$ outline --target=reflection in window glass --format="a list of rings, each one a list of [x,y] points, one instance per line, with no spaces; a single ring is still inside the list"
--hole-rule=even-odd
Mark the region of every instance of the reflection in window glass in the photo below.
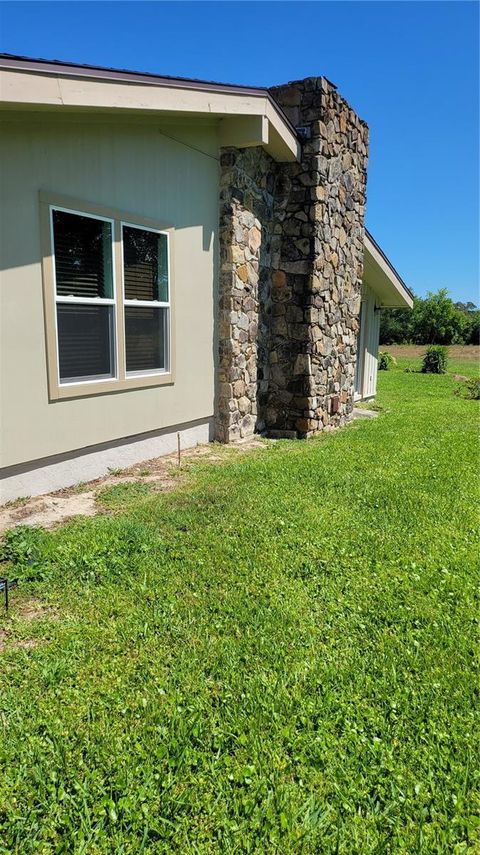
[[[126,300],[136,300],[164,302],[168,302],[168,252],[166,235],[129,226],[123,226],[124,287]]]

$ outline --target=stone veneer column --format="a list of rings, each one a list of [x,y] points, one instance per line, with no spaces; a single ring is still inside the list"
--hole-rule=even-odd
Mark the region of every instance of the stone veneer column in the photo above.
[[[217,376],[217,401],[215,419],[215,433],[218,441],[229,442],[246,438],[266,425],[258,414],[267,393],[268,380],[265,374],[267,358],[268,325],[263,309],[270,276],[275,173],[277,164],[261,147],[243,149],[222,149],[220,163],[220,256],[218,333],[219,343],[219,362]]]
[[[273,315],[270,348],[270,378],[266,416],[267,428],[295,432],[300,436],[312,434],[326,427],[343,424],[353,408],[354,383],[360,294],[363,271],[364,214],[368,139],[368,129],[326,78],[310,78],[272,89],[271,93],[295,126],[304,128],[301,163],[281,164],[285,177],[281,211],[277,204],[277,217],[281,216],[281,246],[278,264],[271,274],[272,311]]]
[[[368,129],[325,78],[310,78],[270,90],[294,125],[304,130],[301,163],[275,163],[262,148],[222,149],[220,187],[219,360],[217,381],[216,436],[223,443],[249,437],[256,429],[305,437],[327,427],[343,424],[352,410],[361,283],[363,270],[364,216]]]

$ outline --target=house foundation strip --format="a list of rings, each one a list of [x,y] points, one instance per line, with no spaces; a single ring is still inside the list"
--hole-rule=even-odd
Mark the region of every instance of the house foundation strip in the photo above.
[[[178,450],[178,436],[180,436],[181,448],[186,449],[207,443],[213,439],[213,418],[188,425],[183,425],[148,434],[131,437],[59,455],[6,468],[0,471],[0,504],[14,499],[20,496],[36,496],[70,487],[81,482],[87,482],[104,476],[110,470],[127,468],[143,461],[172,454]]]

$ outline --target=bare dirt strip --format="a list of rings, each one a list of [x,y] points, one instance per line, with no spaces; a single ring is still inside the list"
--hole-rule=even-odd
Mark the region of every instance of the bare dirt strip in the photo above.
[[[62,523],[66,520],[78,516],[93,516],[103,511],[97,502],[97,494],[100,489],[115,484],[136,480],[150,484],[154,492],[166,492],[175,489],[185,477],[192,464],[200,460],[204,460],[216,464],[221,463],[235,456],[247,453],[255,449],[264,448],[269,444],[257,437],[235,447],[221,446],[214,444],[204,445],[181,451],[180,467],[176,454],[144,461],[128,468],[111,472],[104,477],[65,489],[36,497],[27,497],[10,502],[0,507],[0,533],[6,530],[20,525],[37,526],[51,528]]]

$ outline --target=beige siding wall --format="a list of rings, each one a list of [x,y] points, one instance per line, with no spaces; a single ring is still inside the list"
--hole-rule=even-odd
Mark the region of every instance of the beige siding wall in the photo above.
[[[0,142],[1,197],[0,370],[0,466],[7,466],[211,416],[214,408],[214,321],[218,203],[217,129],[213,124],[197,127],[132,120],[120,123],[106,118],[53,117],[49,114],[25,115],[7,114],[3,121]],[[127,211],[139,216],[171,222],[175,226],[176,384],[50,403],[48,398],[42,289],[39,204],[38,193],[40,189]]]

